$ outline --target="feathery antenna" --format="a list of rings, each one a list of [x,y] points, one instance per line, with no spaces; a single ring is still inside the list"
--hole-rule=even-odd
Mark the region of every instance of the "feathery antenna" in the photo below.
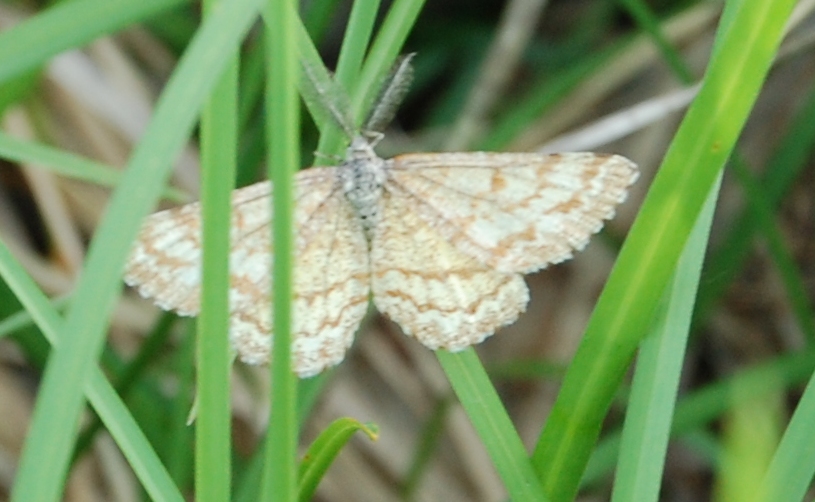
[[[350,116],[350,100],[346,91],[332,76],[319,59],[312,60],[301,53],[301,67],[300,90],[307,107],[320,126],[330,123],[341,128],[348,139],[352,139],[359,135]],[[379,133],[390,123],[407,92],[413,76],[411,61],[416,53],[412,53],[399,58],[383,80],[380,91],[361,130],[366,133]]]
[[[384,80],[381,87],[380,92],[363,126],[363,132],[382,132],[394,117],[398,108],[408,91],[413,78],[413,70],[411,62],[416,53],[410,53],[397,59],[397,60]]]

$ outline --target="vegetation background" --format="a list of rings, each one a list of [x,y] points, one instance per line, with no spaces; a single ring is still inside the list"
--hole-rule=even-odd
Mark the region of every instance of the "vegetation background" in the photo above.
[[[750,2],[554,0],[446,1],[385,3],[370,16],[375,28],[408,36],[399,53],[417,52],[415,84],[377,151],[385,158],[399,152],[452,150],[545,151],[588,150],[621,153],[638,163],[642,175],[614,220],[575,260],[526,277],[532,296],[527,314],[476,349],[514,427],[482,424],[478,417],[502,417],[484,386],[467,397],[466,378],[479,375],[468,355],[442,361],[374,312],[366,318],[346,361],[335,370],[299,385],[300,453],[325,430],[337,441],[320,455],[331,466],[311,483],[317,500],[494,500],[513,499],[594,500],[811,500],[813,413],[804,388],[815,367],[813,156],[815,113],[812,1],[798,2],[777,57],[772,53],[793,2],[777,2],[765,24],[748,25]],[[202,20],[201,5],[179,1],[74,0],[53,5],[30,1],[0,2],[0,108],[0,245],[0,485],[4,499],[27,486],[60,486],[59,473],[46,468],[57,450],[72,460],[63,500],[127,500],[192,498],[224,500],[202,490],[210,467],[196,456],[195,432],[203,424],[186,425],[195,394],[195,323],[160,312],[149,302],[126,290],[107,326],[107,297],[76,293],[86,254],[125,164],[136,162],[139,143],[183,133],[185,127],[148,130],[149,121],[161,122],[156,101]],[[52,316],[54,307],[68,316],[75,297],[106,335],[99,363],[157,456],[155,463],[116,440],[87,407],[76,443],[25,443],[49,350],[62,319]],[[605,296],[641,313],[643,330],[623,329],[594,311],[620,247],[640,208],[655,226],[639,229],[637,244],[677,234],[671,249],[680,255],[697,213],[678,226],[642,202],[659,171],[686,173],[701,185],[655,195],[677,215],[695,192],[700,206],[718,171],[697,175],[697,145],[729,159],[708,240],[703,224],[682,257],[707,254],[697,293],[693,266],[677,275],[660,301],[665,282],[625,297],[644,280],[623,268]],[[265,369],[236,365],[231,384],[231,450],[219,459],[232,481],[218,485],[236,500],[257,500],[269,413],[269,378]],[[237,185],[264,178],[269,113],[262,100],[266,77],[261,21],[255,21],[243,43],[240,64],[226,65],[237,79]],[[354,16],[376,4],[335,0],[303,3],[300,16],[327,66],[334,69]],[[198,138],[191,139],[178,157],[161,207],[195,199],[200,190]],[[724,114],[733,121],[711,136],[704,127],[680,133],[680,125],[706,71],[725,75],[725,93],[702,95],[694,106],[704,125]],[[342,146],[318,137],[325,125],[303,113],[301,166],[327,162],[310,152],[337,153]],[[618,383],[645,331],[649,331],[637,371],[653,364],[648,374]],[[609,359],[574,356],[592,318],[590,337]],[[750,115],[731,156],[728,141],[743,129],[738,114],[727,107],[735,95]],[[48,427],[73,431],[72,418],[55,402]],[[745,33],[741,66],[726,57],[736,45],[723,32]],[[643,247],[643,271],[659,270],[660,247]],[[528,465],[512,455],[515,433],[533,457]],[[521,489],[525,468],[541,479],[541,491]],[[634,421],[642,409],[663,418],[661,427]],[[592,431],[569,429],[587,421],[602,426],[596,446]],[[82,394],[70,374],[52,377]],[[169,486],[148,475],[153,468],[168,473]],[[615,330],[630,333],[629,338],[601,338]],[[676,260],[661,267],[667,282]],[[249,2],[235,2],[235,19]],[[84,330],[62,332],[79,340]],[[773,62],[765,83],[762,69]]]

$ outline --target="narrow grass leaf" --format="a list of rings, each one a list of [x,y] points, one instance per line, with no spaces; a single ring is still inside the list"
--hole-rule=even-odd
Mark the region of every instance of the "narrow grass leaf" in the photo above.
[[[760,500],[804,500],[815,476],[815,443],[812,439],[815,432],[815,377],[811,377],[797,405],[794,413],[782,437],[779,445],[773,455],[768,468],[762,479],[759,492],[761,496]]]
[[[259,40],[244,49],[239,57],[241,65],[239,79],[240,88],[239,95],[238,129],[243,132],[250,127],[251,121],[255,118],[257,110],[261,105],[265,82],[265,58],[262,44]]]
[[[16,331],[36,324],[30,313],[24,309],[5,317],[0,323],[0,338],[7,336]],[[51,307],[56,310],[62,310],[66,308],[70,301],[70,296],[65,296],[50,301]]]
[[[114,167],[100,163],[39,143],[18,139],[0,131],[0,157],[13,162],[34,164],[39,167],[70,178],[97,184],[103,186],[116,187],[124,174]],[[163,190],[163,197],[174,202],[188,202],[190,198],[185,192],[170,187]]]
[[[689,238],[665,294],[652,331],[641,343],[631,390],[622,437],[619,460],[612,492],[612,502],[633,500],[645,502],[658,500],[674,410],[698,285],[721,181],[721,175],[712,189]]]
[[[202,502],[218,502],[228,500],[231,494],[231,418],[230,377],[233,358],[229,343],[229,293],[230,289],[229,258],[231,248],[230,227],[232,209],[230,196],[235,184],[238,135],[237,113],[238,99],[238,60],[236,51],[212,93],[202,113],[200,130],[201,138],[202,188],[201,209],[203,219],[202,238],[202,267],[201,304],[196,345],[197,417],[195,447],[195,487],[196,499]],[[204,3],[205,20],[220,3],[225,4],[227,0],[209,0]]]
[[[490,380],[473,349],[469,348],[455,354],[442,350],[436,351],[436,355],[449,379],[457,396],[479,435],[512,500],[519,501],[544,501],[546,497],[539,483],[522,442],[513,425]]]
[[[296,1],[268,0],[264,10],[267,63],[266,112],[267,147],[269,176],[274,186],[272,231],[274,247],[272,282],[273,286],[273,342],[271,358],[271,412],[267,440],[262,493],[264,500],[292,502],[297,498],[297,483],[295,465],[298,433],[296,397],[297,382],[291,367],[292,288],[294,260],[293,227],[293,176],[299,165],[299,101],[296,88],[299,73],[297,51],[297,28]]]
[[[721,425],[722,433],[718,439],[721,449],[716,458],[716,477],[714,481],[712,501],[725,502],[734,501],[755,502],[779,501],[797,500],[793,498],[765,498],[761,492],[761,480],[780,437],[785,406],[783,394],[779,392],[756,396],[751,387],[735,385],[727,401],[733,405],[722,418]]]
[[[322,41],[333,24],[331,24],[341,2],[338,0],[324,0],[319,2],[308,3],[303,6],[303,21],[311,37],[315,40]]]
[[[378,440],[378,428],[373,424],[365,424],[350,418],[341,418],[336,420],[323,430],[309,447],[300,465],[299,472],[299,492],[298,499],[303,502],[312,500],[320,481],[338,454],[356,432],[363,432],[373,441]]]
[[[197,4],[191,2],[185,6],[174,7],[156,16],[145,19],[142,24],[174,53],[179,54],[185,50],[199,25],[200,19]]]

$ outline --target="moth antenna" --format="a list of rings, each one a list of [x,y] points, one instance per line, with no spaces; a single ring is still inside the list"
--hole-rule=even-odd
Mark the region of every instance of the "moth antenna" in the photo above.
[[[350,105],[350,99],[345,91],[333,78],[323,65],[317,66],[301,58],[301,93],[307,108],[318,124],[332,123],[340,128],[349,139],[353,138],[355,134],[352,121],[349,115]]]
[[[364,124],[363,131],[382,132],[394,117],[397,109],[403,100],[408,91],[413,78],[413,69],[411,62],[416,53],[411,53],[398,58],[383,82],[380,91]]]

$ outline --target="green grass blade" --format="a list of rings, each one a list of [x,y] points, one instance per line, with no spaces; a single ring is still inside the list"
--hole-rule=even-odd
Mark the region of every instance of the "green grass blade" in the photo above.
[[[546,498],[530,462],[526,451],[490,380],[473,349],[469,348],[454,354],[439,349],[436,354],[469,418],[473,424],[486,448],[512,500],[519,501],[542,501]]]
[[[240,86],[239,95],[238,130],[243,132],[250,128],[251,122],[255,119],[257,110],[261,105],[265,82],[265,60],[263,52],[263,44],[259,41],[247,46],[241,54],[239,78]]]
[[[39,143],[17,139],[5,133],[0,130],[0,157],[14,162],[35,164],[39,167],[64,176],[105,186],[115,187],[120,181],[123,175],[121,171],[113,167],[74,155]],[[165,188],[163,195],[166,199],[176,202],[189,202],[189,196],[182,191],[172,188]]]
[[[642,341],[632,385],[622,438],[619,461],[611,501],[654,501],[658,500],[673,415],[690,327],[696,294],[721,180],[721,175],[710,194],[689,238],[667,290],[652,333]]]
[[[182,501],[183,498],[139,427],[100,369],[94,365],[89,378],[83,386],[89,400],[111,434],[150,496],[155,500]],[[0,240],[0,274],[24,306],[53,347],[61,344],[63,320],[51,305],[49,300],[36,285],[10,253],[4,243]],[[49,473],[45,471],[40,473],[44,479]]]
[[[323,0],[323,1],[306,4],[302,13],[304,24],[313,40],[323,41],[328,31],[331,27],[331,23],[341,3],[339,0]]]
[[[299,167],[299,101],[297,91],[298,74],[296,2],[292,1],[268,0],[264,14],[267,28],[265,32],[267,61],[266,120],[268,163],[269,176],[274,186],[272,231],[274,255],[273,264],[273,339],[271,361],[271,410],[263,478],[263,500],[293,502],[297,496],[296,460],[298,432],[296,395],[297,383],[291,363],[292,294],[294,244],[293,240],[294,174]]]
[[[173,53],[178,54],[182,53],[188,45],[199,25],[200,21],[198,14],[198,4],[191,3],[187,6],[183,5],[169,10],[158,16],[146,19],[143,23],[144,27],[146,28],[167,46]]]
[[[341,47],[336,69],[335,78],[339,85],[349,91],[353,91],[358,81],[359,73],[370,41],[373,28],[380,5],[380,0],[356,0],[353,4],[348,23]]]
[[[784,395],[780,392],[756,395],[750,386],[733,385],[727,401],[731,406],[720,420],[721,436],[715,439],[715,458],[716,476],[714,483],[711,500],[725,502],[731,501],[762,502],[781,500],[796,500],[793,498],[764,498],[761,494],[761,480],[780,437],[782,428],[782,418],[785,413]]]
[[[0,33],[0,83],[42,64],[51,57],[65,50],[83,45],[98,37],[138,22],[163,10],[185,3],[188,0],[75,0],[59,3],[23,23]]]
[[[809,382],[783,435],[780,443],[774,454],[762,481],[760,492],[761,496],[760,500],[770,501],[775,500],[804,500],[815,474],[815,444],[812,440],[814,434],[813,425],[815,421],[815,376]]]
[[[590,320],[583,340],[575,356],[533,456],[533,461],[548,494],[555,500],[572,500],[575,496],[579,482],[607,411],[638,345],[652,321],[657,305],[705,199],[731,151],[760,89],[778,46],[786,20],[794,4],[792,0],[769,2],[742,2],[712,58],[700,92],[683,121],[645,200]]]
[[[237,113],[238,101],[238,60],[236,55],[225,70],[202,113],[200,130],[201,136],[202,189],[201,208],[203,218],[201,307],[198,319],[198,333],[196,345],[197,405],[195,452],[195,486],[196,500],[216,502],[229,500],[231,492],[231,418],[230,377],[233,358],[229,343],[229,272],[231,195],[235,182],[238,135]],[[205,18],[227,0],[211,0],[204,3]]]
[[[17,331],[35,324],[33,317],[29,312],[23,309],[4,318],[0,323],[0,338],[7,336]],[[70,301],[70,296],[64,296],[50,301],[51,307],[58,311],[66,308]]]
[[[254,18],[258,7],[258,0],[236,0],[205,21],[169,82],[157,105],[155,115],[135,152],[92,241],[82,276],[62,330],[63,336],[70,336],[73,343],[53,352],[46,368],[28,436],[23,451],[12,499],[22,501],[35,500],[47,502],[60,498],[83,403],[82,388],[89,375],[103,343],[107,322],[117,301],[121,275],[130,246],[136,236],[140,222],[156,202],[170,171],[172,160],[183,147],[203,102],[213,87],[217,77]]]
[[[340,418],[333,422],[321,432],[308,449],[300,466],[299,473],[299,501],[306,502],[312,499],[321,479],[343,447],[358,430],[364,433],[372,440],[376,441],[378,437],[378,428],[372,424],[365,424],[350,418]]]

